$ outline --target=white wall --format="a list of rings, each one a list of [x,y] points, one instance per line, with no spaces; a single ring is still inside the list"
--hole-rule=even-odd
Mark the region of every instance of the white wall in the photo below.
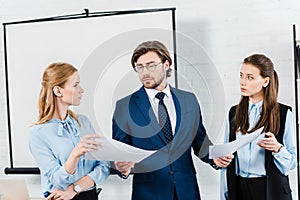
[[[170,7],[176,7],[177,34],[186,36],[193,45],[200,48],[190,48],[179,36],[178,41],[178,56],[184,55],[183,59],[179,59],[179,72],[188,72],[189,83],[197,94],[203,110],[204,120],[209,133],[214,142],[221,142],[224,121],[212,122],[211,109],[221,119],[225,118],[228,108],[238,102],[239,96],[238,78],[240,65],[244,57],[256,52],[265,53],[273,60],[280,77],[280,91],[279,100],[294,107],[293,56],[292,31],[292,25],[296,24],[298,31],[298,38],[300,38],[300,4],[298,0],[247,0],[241,1],[237,0],[223,1],[213,0],[209,1],[199,0],[166,0],[162,1],[154,0],[150,1],[128,0],[119,1],[115,0],[79,0],[75,1],[69,0],[45,0],[41,1],[29,0],[0,0],[0,23],[7,22],[79,13],[85,8],[89,8],[91,12],[115,10],[125,10]],[[0,94],[0,141],[0,177],[8,177],[3,174],[3,169],[9,166],[6,108],[4,80],[3,32],[1,26],[0,35]],[[202,196],[204,200],[215,200],[218,186],[218,173],[196,160],[199,181]],[[112,194],[117,193],[121,199],[129,199],[130,193],[130,179],[127,183],[112,176],[103,187],[102,199],[116,199],[117,195]],[[24,176],[28,181],[31,197],[40,195],[38,176]],[[296,187],[296,169],[290,174],[295,198],[297,194]],[[216,98],[215,90],[220,91],[219,102],[210,101]],[[203,93],[203,86],[207,87],[209,92]],[[222,84],[214,87],[213,82]],[[21,111],[21,115],[27,115]],[[222,109],[214,109],[216,107]]]

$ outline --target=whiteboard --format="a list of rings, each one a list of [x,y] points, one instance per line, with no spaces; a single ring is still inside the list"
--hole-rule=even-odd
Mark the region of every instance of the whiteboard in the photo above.
[[[83,99],[80,106],[71,108],[76,112],[89,116],[97,132],[111,136],[111,121],[116,100],[131,93],[141,86],[138,77],[133,70],[130,63],[132,52],[141,42],[151,40],[159,40],[165,44],[174,57],[174,48],[175,44],[174,33],[174,8],[165,9],[118,12],[114,14],[99,14],[77,17],[57,17],[45,19],[8,23],[4,23],[4,39],[6,82],[9,136],[11,168],[37,167],[28,147],[28,131],[30,124],[37,121],[38,111],[38,98],[43,71],[52,62],[67,62],[79,69],[81,84],[84,89]],[[170,82],[174,82],[174,77]]]

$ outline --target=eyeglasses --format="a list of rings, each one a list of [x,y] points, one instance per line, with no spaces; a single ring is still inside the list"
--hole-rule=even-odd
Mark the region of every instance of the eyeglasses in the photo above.
[[[160,63],[153,63],[147,64],[144,66],[141,64],[135,65],[134,70],[135,68],[135,71],[139,73],[143,72],[145,68],[149,71],[154,71],[158,65],[162,63],[163,62],[158,62]]]

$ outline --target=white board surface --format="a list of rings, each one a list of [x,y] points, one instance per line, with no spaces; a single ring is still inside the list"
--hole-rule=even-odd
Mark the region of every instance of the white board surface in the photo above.
[[[28,146],[28,127],[37,120],[38,107],[37,105],[43,70],[52,62],[67,62],[78,68],[81,79],[81,84],[85,91],[81,105],[72,109],[76,112],[87,115],[91,120],[96,130],[111,137],[111,123],[113,111],[116,100],[131,93],[141,85],[130,63],[131,56],[135,47],[143,41],[158,40],[164,43],[173,55],[173,24],[172,9],[164,11],[135,13],[107,16],[57,20],[41,21],[26,23],[9,23],[5,25],[6,44],[5,48],[8,98],[11,142],[12,159],[13,167],[36,167],[36,163],[30,153]]]

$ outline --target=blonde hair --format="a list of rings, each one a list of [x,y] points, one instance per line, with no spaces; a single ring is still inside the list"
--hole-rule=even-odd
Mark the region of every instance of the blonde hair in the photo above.
[[[58,63],[53,63],[48,66],[45,70],[43,74],[42,80],[42,84],[39,97],[38,105],[39,109],[39,113],[38,120],[35,124],[42,124],[52,119],[55,112],[56,105],[55,96],[53,89],[56,85],[57,86],[63,87],[64,85],[67,81],[70,76],[74,74],[77,70],[77,69],[70,64],[61,62],[56,62]],[[67,114],[71,116],[73,118],[79,123],[77,115],[75,113],[68,109]]]

